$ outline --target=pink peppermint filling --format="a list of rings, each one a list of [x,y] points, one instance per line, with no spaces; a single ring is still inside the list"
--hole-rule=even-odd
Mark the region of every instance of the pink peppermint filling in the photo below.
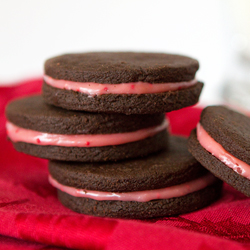
[[[208,186],[215,182],[216,178],[210,172],[206,175],[191,181],[181,184],[164,188],[151,190],[139,191],[118,193],[118,192],[93,191],[91,190],[81,189],[63,185],[58,182],[49,174],[49,181],[51,185],[60,190],[68,194],[76,197],[89,198],[96,200],[109,200],[126,201],[130,201],[147,202],[151,200],[163,199],[167,199],[184,196],[190,193],[203,189]]]
[[[55,79],[49,76],[45,75],[44,80],[47,84],[55,88],[71,90],[86,94],[90,96],[108,94],[141,94],[160,93],[170,91],[174,91],[187,88],[192,86],[198,83],[196,79],[189,81],[170,83],[163,83],[155,84],[144,82],[135,82],[115,84],[103,84],[91,82],[77,82],[65,80],[61,80]]]
[[[76,147],[100,147],[105,146],[118,145],[137,141],[145,139],[151,137],[167,128],[168,124],[167,120],[164,120],[162,124],[156,126],[135,131],[131,132],[111,134],[78,134],[74,135],[56,134],[45,133],[22,128],[17,126],[10,122],[7,122],[6,125],[8,137],[14,142],[23,142],[40,145],[51,145],[55,146]]]
[[[232,169],[237,173],[249,179],[250,179],[250,165],[233,156],[233,155],[228,152],[217,142],[207,133],[200,123],[198,123],[197,128],[197,138],[202,147],[212,154],[214,156],[217,158],[227,166]]]

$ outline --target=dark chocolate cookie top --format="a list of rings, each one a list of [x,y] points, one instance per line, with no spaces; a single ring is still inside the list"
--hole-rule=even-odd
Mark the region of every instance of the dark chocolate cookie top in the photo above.
[[[209,135],[217,142],[227,151],[234,156],[250,165],[250,118],[244,115],[234,111],[226,107],[222,106],[209,106],[202,111],[200,123]]]
[[[198,61],[194,59],[185,56],[159,53],[145,53],[123,52],[94,52],[92,53],[66,54],[49,59],[45,62],[45,74],[56,79],[61,79],[79,82],[91,82],[117,84],[120,83],[135,82],[139,81],[153,83],[161,83],[187,81],[194,79],[195,74],[199,67]]]
[[[117,192],[125,192],[143,190],[148,190],[162,188],[179,184],[192,180],[204,174],[207,170],[201,166],[187,150],[187,140],[179,137],[171,137],[170,140],[169,149],[158,154],[152,155],[147,157],[125,161],[104,163],[78,163],[70,162],[50,161],[49,166],[49,171],[53,178],[57,180],[58,182],[67,186],[72,186],[78,188],[82,188],[90,190]]]
[[[33,96],[24,98],[13,101],[7,106],[6,111],[7,120],[20,127],[32,130],[43,132],[61,134],[102,134],[119,133],[135,131],[141,129],[158,125],[162,123],[165,118],[165,114],[143,115],[130,115],[97,113],[93,113],[74,111],[70,111],[46,104],[41,96]]]

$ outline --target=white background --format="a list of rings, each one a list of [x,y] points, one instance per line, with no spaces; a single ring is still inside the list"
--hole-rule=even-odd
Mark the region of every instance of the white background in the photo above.
[[[120,0],[38,0],[0,0],[0,84],[4,85],[42,75],[44,61],[48,58],[59,54],[71,52],[100,51],[136,51],[167,52],[187,55],[198,59],[200,63],[200,68],[196,78],[205,82],[206,86],[203,91],[202,98],[202,103],[216,103],[220,101],[220,94],[232,59],[231,40],[233,27],[225,1],[212,0],[208,1],[194,0]]]

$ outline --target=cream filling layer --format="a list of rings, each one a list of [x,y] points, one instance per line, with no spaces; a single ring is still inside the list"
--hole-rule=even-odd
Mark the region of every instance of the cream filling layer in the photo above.
[[[40,145],[49,145],[71,147],[100,147],[105,146],[118,145],[137,141],[145,139],[151,137],[167,128],[168,124],[167,120],[164,120],[162,124],[156,126],[135,131],[131,132],[111,134],[79,134],[75,135],[55,134],[45,133],[37,131],[22,128],[17,126],[10,122],[6,122],[6,126],[8,137],[14,142],[23,142]]]
[[[77,82],[65,80],[58,80],[44,74],[44,81],[49,85],[55,88],[71,90],[86,94],[90,96],[108,94],[141,94],[160,93],[170,91],[175,91],[180,89],[184,89],[192,86],[197,83],[196,78],[190,81],[170,83],[165,83],[155,84],[144,82],[135,82],[115,84],[103,84],[91,82]]]
[[[197,128],[197,138],[202,147],[205,149],[222,162],[227,166],[232,169],[237,173],[249,179],[250,179],[250,166],[246,163],[235,157],[227,151],[217,142],[207,133],[200,123],[198,123]]]
[[[61,184],[54,179],[50,174],[49,177],[49,181],[51,185],[60,190],[68,194],[76,197],[89,198],[100,201],[103,200],[129,201],[146,202],[152,200],[163,199],[167,199],[184,196],[188,194],[202,189],[210,185],[215,182],[216,178],[210,172],[206,175],[191,181],[181,184],[169,187],[158,189],[141,191],[127,192],[122,193],[114,192],[95,191],[83,189],[79,189]]]

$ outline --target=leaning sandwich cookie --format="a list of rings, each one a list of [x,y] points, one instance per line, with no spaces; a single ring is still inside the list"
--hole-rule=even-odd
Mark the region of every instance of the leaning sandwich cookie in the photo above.
[[[71,209],[77,212],[97,216],[101,216],[125,218],[133,218],[142,219],[163,216],[170,216],[190,212],[206,206],[212,202],[219,198],[222,184],[220,180],[215,177],[199,164],[187,150],[187,143],[186,139],[178,137],[171,137],[170,140],[169,150],[143,158],[110,163],[82,163],[70,162],[50,161],[49,166],[49,181],[58,191],[58,197],[62,204]]]
[[[6,107],[7,125],[7,134],[17,150],[32,155],[43,158],[56,160],[75,161],[89,161],[93,162],[104,161],[113,161],[130,158],[146,156],[150,153],[156,152],[166,147],[168,138],[167,127],[168,125],[164,114],[144,115],[133,115],[129,116],[121,114],[114,114],[92,113],[72,111],[66,110],[46,104],[41,96],[31,96],[31,97],[19,99],[12,102]]]
[[[144,114],[163,113],[189,106],[197,103],[203,84],[195,79],[195,74],[199,67],[198,61],[188,57],[178,55],[154,53],[111,52],[97,52],[95,53],[67,54],[52,58],[45,62],[45,72],[43,88],[43,96],[46,102],[50,104],[71,110],[82,110],[90,112],[105,112],[131,114]]]
[[[211,106],[204,109],[201,115],[200,122],[195,130],[193,130],[189,139],[189,150],[192,154],[202,165],[219,178],[247,196],[250,196],[250,118],[223,106]]]

